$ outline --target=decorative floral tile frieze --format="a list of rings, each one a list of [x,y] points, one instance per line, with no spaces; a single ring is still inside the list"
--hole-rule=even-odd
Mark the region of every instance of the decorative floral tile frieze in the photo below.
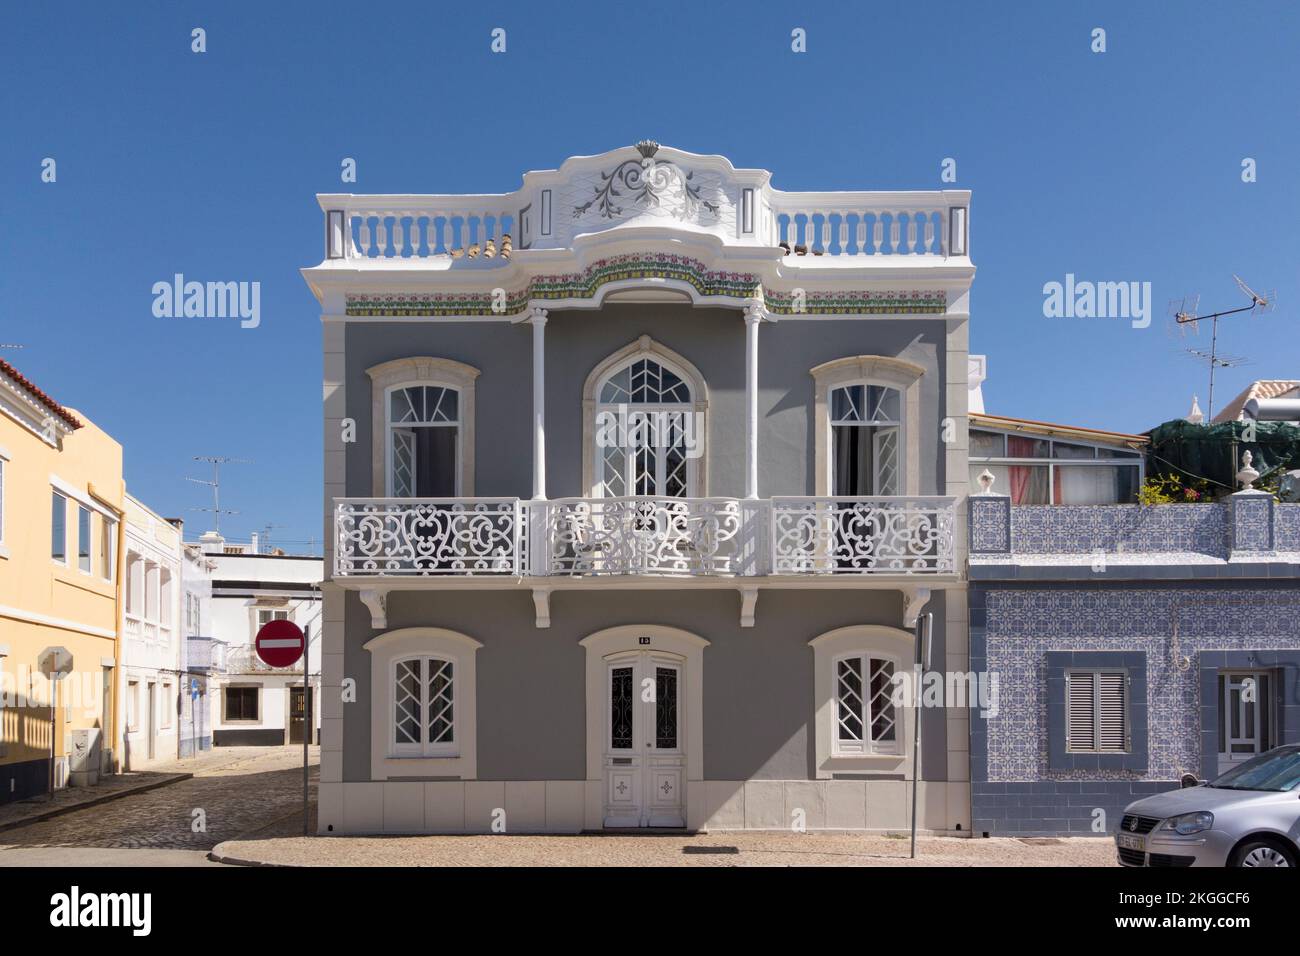
[[[1228,508],[1221,504],[1169,504],[1156,506],[1128,505],[1084,506],[1052,505],[1018,505],[1012,508],[1011,520],[1012,549],[1017,553],[1166,552],[1184,551],[1215,555],[1225,555],[1228,543]]]
[[[986,722],[989,782],[1073,780],[1175,780],[1184,772],[1201,772],[1200,659],[1201,651],[1300,649],[1300,596],[1276,591],[1209,592],[1192,590],[1089,590],[1059,589],[990,591],[987,598],[986,655],[988,671],[999,674],[998,714]],[[1052,771],[1048,768],[1046,652],[1063,650],[1142,651],[1147,655],[1148,726],[1148,769],[1141,776],[1122,772]]]
[[[639,279],[672,280],[688,284],[703,298],[763,299],[772,314],[942,314],[946,309],[946,293],[921,291],[903,292],[883,291],[801,292],[765,289],[755,273],[708,270],[699,259],[671,254],[631,254],[600,259],[581,272],[537,276],[521,289],[505,291],[504,301],[491,291],[394,294],[348,294],[345,312],[350,316],[467,316],[516,315],[524,312],[530,300],[592,299],[608,283]]]

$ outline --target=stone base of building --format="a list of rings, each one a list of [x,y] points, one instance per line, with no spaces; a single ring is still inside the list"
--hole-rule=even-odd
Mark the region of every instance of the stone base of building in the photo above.
[[[559,781],[392,781],[321,783],[319,793],[319,833],[325,835],[503,833],[575,833],[604,829],[602,781],[563,780]],[[752,780],[748,781],[688,781],[684,832],[745,830],[901,832],[910,828],[912,783],[900,780]],[[965,782],[921,782],[918,797],[918,830],[931,835],[969,836],[970,785]],[[636,835],[638,827],[620,828],[621,832]]]
[[[4,764],[0,765],[0,804],[22,800],[49,792],[50,762],[48,758]]]

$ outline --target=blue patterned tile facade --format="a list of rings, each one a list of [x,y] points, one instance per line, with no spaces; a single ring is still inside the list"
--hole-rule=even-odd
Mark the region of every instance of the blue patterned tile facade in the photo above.
[[[1230,499],[1232,526],[1232,550],[1241,552],[1273,550],[1273,502],[1270,495],[1260,492],[1234,495]]]
[[[987,721],[987,781],[1176,780],[1184,772],[1199,772],[1202,765],[1198,655],[1200,651],[1300,649],[1300,605],[1282,602],[1278,591],[1120,590],[1062,588],[1058,589],[989,591],[986,608],[985,666],[998,676],[998,714]],[[1048,650],[1141,650],[1147,654],[1148,730],[1148,768],[1140,777],[1125,771],[1052,771],[1048,766],[1046,675]]]
[[[1275,546],[1278,551],[1300,552],[1300,503],[1283,503],[1275,506],[1274,520]]]
[[[973,554],[1006,553],[1011,550],[1010,521],[1011,504],[1009,496],[985,495],[973,495],[968,498],[970,522],[970,549]]]
[[[1021,505],[1012,508],[1011,537],[1013,552],[1027,554],[1048,554],[1108,552],[1190,552],[1224,557],[1228,544],[1228,517],[1226,504],[1200,504],[1079,506]]]

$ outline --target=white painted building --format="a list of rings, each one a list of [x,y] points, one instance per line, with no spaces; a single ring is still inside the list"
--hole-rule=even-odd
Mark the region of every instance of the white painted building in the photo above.
[[[127,493],[124,499],[126,553],[120,678],[121,720],[118,726],[118,749],[124,770],[138,770],[153,763],[174,759],[178,754],[177,721],[181,652],[181,529]]]
[[[216,565],[214,559],[204,553],[198,544],[184,544],[182,564],[182,617],[179,756],[188,757],[212,747],[210,692],[211,676],[224,668],[224,645],[212,636],[212,575]]]
[[[259,553],[255,537],[252,545],[228,543],[213,531],[201,537],[200,546],[213,565],[211,592],[211,637],[223,645],[225,666],[211,676],[209,700],[213,745],[277,745],[301,743],[303,726],[309,713],[313,743],[318,739],[320,709],[316,701],[320,670],[319,648],[321,557]],[[276,617],[295,621],[309,636],[307,667],[311,688],[304,703],[302,662],[288,668],[270,668],[257,657],[253,644],[258,628]]]

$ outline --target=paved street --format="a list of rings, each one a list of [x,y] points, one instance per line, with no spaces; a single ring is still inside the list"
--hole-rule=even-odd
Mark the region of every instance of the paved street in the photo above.
[[[278,834],[300,833],[302,786],[301,766],[302,752],[300,747],[264,748],[225,748],[191,761],[179,761],[160,770],[194,772],[193,778],[0,833],[0,866],[67,865],[117,866],[130,865],[214,865],[206,859],[207,851],[220,842],[263,832]],[[313,801],[319,761],[318,747],[310,751]]]

